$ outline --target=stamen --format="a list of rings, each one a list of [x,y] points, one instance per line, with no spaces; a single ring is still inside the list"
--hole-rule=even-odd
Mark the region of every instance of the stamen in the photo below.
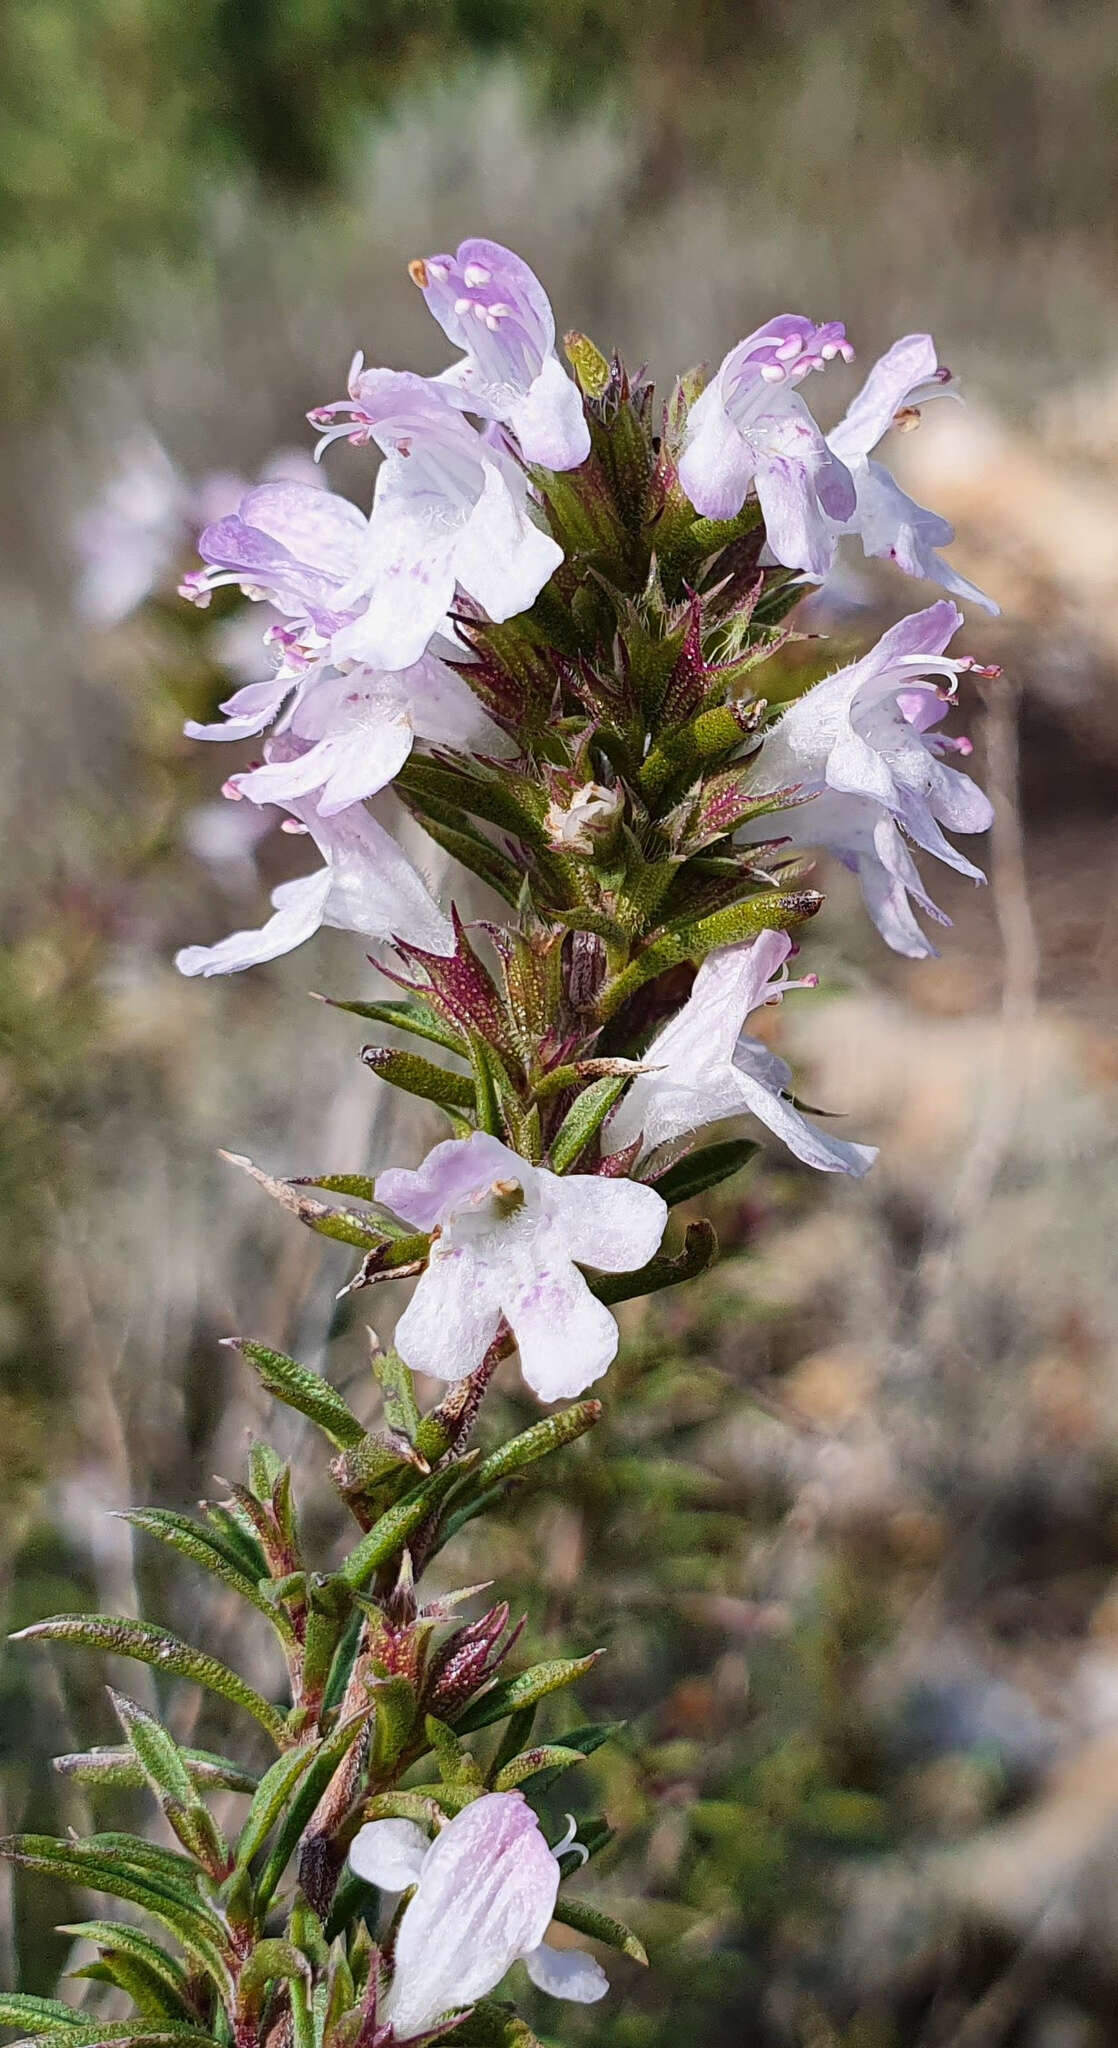
[[[471,310],[474,302],[466,297],[460,297],[455,300],[454,307],[455,314],[459,317],[467,315]]]
[[[483,287],[491,281],[491,274],[489,270],[475,263],[466,265],[463,272],[464,282],[468,288],[475,289]]]
[[[761,364],[760,373],[762,380],[771,383],[780,383],[785,381],[787,373],[778,362]]]

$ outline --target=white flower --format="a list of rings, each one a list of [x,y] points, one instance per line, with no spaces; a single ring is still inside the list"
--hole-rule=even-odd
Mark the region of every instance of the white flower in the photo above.
[[[275,914],[258,930],[236,932],[212,947],[189,946],[176,955],[176,966],[187,976],[223,974],[268,961],[296,948],[325,924],[382,940],[398,938],[445,956],[454,951],[454,937],[451,925],[394,839],[360,804],[328,819],[320,816],[311,803],[292,800],[284,805],[314,839],[327,864],[309,875],[284,883],[272,893]]]
[[[934,552],[956,538],[949,522],[909,498],[884,466],[870,459],[871,451],[896,421],[915,423],[917,408],[930,397],[956,396],[949,371],[939,365],[932,336],[923,333],[902,337],[878,360],[838,426],[826,437],[829,450],[846,465],[854,481],[857,502],[849,518],[836,522],[836,532],[859,535],[865,555],[890,559],[909,575],[933,581],[959,598],[973,601],[996,613],[999,606]]]
[[[383,1820],[363,1826],[352,1843],[348,1860],[358,1875],[390,1894],[416,1886],[397,1929],[392,1981],[378,2014],[401,2042],[423,2036],[448,2012],[471,2006],[496,1988],[514,1962],[523,1960],[534,1983],[549,1994],[582,2003],[597,2002],[610,1987],[600,1966],[581,1950],[552,1950],[543,1940],[555,1908],[560,1875],[559,1863],[540,1831],[537,1817],[519,1792],[486,1794],[464,1807],[430,1843],[418,1825],[405,1820]]]
[[[590,436],[579,392],[555,354],[555,319],[546,293],[533,272],[515,253],[497,243],[477,238],[461,242],[455,255],[441,254],[413,263],[410,271],[430,310],[451,341],[465,352],[462,359],[436,381],[461,391],[463,405],[479,416],[504,423],[515,436],[526,461],[560,472],[583,463],[590,452]]]
[[[327,428],[321,445],[339,435],[356,442],[375,440],[384,452],[360,564],[339,600],[360,614],[332,640],[335,662],[357,661],[373,668],[405,669],[418,660],[449,611],[458,586],[498,623],[528,608],[564,557],[556,542],[532,522],[527,480],[512,456],[483,438],[456,407],[453,394],[413,373],[362,369],[359,356],[351,369],[348,399],[316,410],[311,420]],[[343,424],[330,424],[339,412],[347,416]]]
[[[755,488],[764,517],[767,543],[776,561],[819,577],[825,575],[834,556],[834,522],[846,519],[855,510],[854,484],[844,464],[828,444],[795,386],[834,359],[851,360],[853,353],[840,322],[820,326],[803,316],[781,315],[742,341],[725,357],[716,375],[690,408],[679,466],[680,483],[698,513],[717,520],[732,518],[741,510],[751,485]]]
[[[778,1136],[797,1157],[817,1169],[862,1176],[876,1159],[876,1149],[830,1137],[808,1123],[787,1098],[793,1075],[785,1062],[742,1028],[751,1013],[799,984],[775,979],[791,951],[788,934],[771,930],[745,944],[712,953],[700,968],[687,1004],[656,1036],[642,1058],[649,1071],[636,1077],[608,1123],[610,1147],[619,1150],[640,1139],[642,1157],[674,1139],[693,1134],[708,1124],[749,1113]]]
[[[975,881],[984,882],[984,873],[947,841],[942,827],[973,834],[987,830],[994,814],[987,798],[968,776],[944,764],[944,752],[970,753],[969,741],[941,736],[933,729],[951,707],[959,673],[970,665],[943,652],[963,618],[953,603],[944,599],[896,624],[864,658],[823,680],[794,702],[765,737],[756,769],[757,795],[793,787],[814,799],[781,815],[778,828],[792,844],[829,849],[858,875],[870,913],[890,947],[913,958],[934,952],[916,919],[909,898],[942,923],[949,922],[927,895],[904,837]],[[743,840],[771,839],[774,823],[767,817],[743,829]]]
[[[606,1371],[618,1348],[618,1331],[611,1313],[593,1296],[578,1266],[609,1272],[636,1271],[656,1253],[667,1219],[667,1206],[654,1189],[627,1180],[577,1174],[562,1177],[532,1165],[493,1136],[478,1133],[437,1145],[416,1171],[393,1169],[377,1177],[377,1199],[417,1229],[436,1232],[427,1267],[396,1329],[396,1349],[409,1367],[449,1381],[464,1377],[480,1363],[506,1317],[518,1345],[524,1379],[545,1402],[577,1395]]]

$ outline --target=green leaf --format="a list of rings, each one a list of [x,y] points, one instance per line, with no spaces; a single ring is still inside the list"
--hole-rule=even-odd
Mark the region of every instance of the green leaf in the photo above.
[[[32,2034],[53,2033],[60,2027],[69,2028],[79,2027],[86,2023],[86,2016],[58,2000],[13,1992],[0,1992],[0,2027],[24,2027]]]
[[[277,1179],[261,1171],[248,1157],[219,1150],[219,1156],[248,1175],[290,1213],[315,1232],[365,1250],[378,1249],[388,1234],[378,1228],[375,1220],[347,1210],[334,1209],[301,1192],[298,1182]]]
[[[349,1682],[359,1649],[365,1616],[360,1608],[355,1608],[344,1628],[332,1661],[323,1701],[323,1713],[331,1713],[341,1705]]]
[[[693,1151],[655,1178],[652,1184],[670,1207],[692,1198],[732,1176],[742,1169],[759,1151],[759,1145],[747,1140],[729,1140]]]
[[[602,1413],[602,1403],[595,1398],[575,1403],[561,1412],[547,1417],[514,1438],[484,1459],[473,1474],[472,1487],[482,1490],[508,1477],[551,1452],[576,1440],[596,1424]]]
[[[228,1850],[213,1819],[197,1793],[179,1748],[161,1724],[129,1698],[109,1688],[111,1702],[168,1822],[184,1846],[209,1874],[220,1878],[228,1866]]]
[[[187,1678],[248,1711],[267,1731],[280,1748],[287,1745],[285,1718],[241,1678],[216,1660],[156,1626],[140,1620],[65,1613],[31,1625],[12,1636],[13,1641],[59,1642],[134,1659],[168,1675]]]
[[[134,2021],[90,2023],[84,2016],[76,2016],[77,2023],[58,2033],[66,2048],[100,2048],[100,2044],[116,2044],[116,2048],[177,2048],[177,2044],[185,2042],[193,2044],[193,2048],[220,2048],[197,2027],[167,2025],[156,2028],[146,2027]],[[24,2048],[23,2042],[14,2042],[8,2048]]]
[[[582,1091],[568,1111],[549,1148],[550,1165],[556,1173],[565,1174],[575,1163],[598,1131],[627,1084],[627,1076],[607,1076],[592,1083]]]
[[[236,1859],[239,1866],[246,1866],[260,1849],[284,1809],[295,1786],[312,1763],[320,1745],[314,1741],[282,1755],[266,1771],[256,1791],[236,1845]]]
[[[268,1859],[256,1887],[257,1908],[261,1914],[271,1899],[302,1833],[332,1777],[354,1743],[369,1725],[371,1707],[360,1711],[338,1726],[320,1746],[313,1761],[298,1783]]]
[[[14,1836],[0,1843],[0,1854],[18,1865],[74,1886],[102,1892],[136,1905],[169,1928],[184,1949],[208,1971],[221,1988],[229,1984],[226,1932],[195,1894],[148,1870],[143,1872],[113,1853],[101,1853],[89,1842],[74,1843],[45,1836]]]
[[[80,1783],[117,1785],[137,1789],[146,1781],[143,1769],[131,1748],[126,1746],[106,1746],[83,1752],[62,1754],[53,1759],[53,1770]],[[231,1760],[204,1750],[181,1749],[191,1780],[198,1786],[249,1793],[257,1789],[257,1776]]]
[[[484,881],[514,909],[519,907],[523,875],[507,854],[472,826],[466,813],[458,807],[428,797],[422,805],[406,801],[406,807],[430,838],[461,865]]]
[[[364,1586],[375,1570],[403,1549],[409,1538],[476,1462],[479,1453],[473,1452],[440,1470],[411,1490],[399,1503],[387,1510],[364,1536],[341,1568],[341,1575],[355,1591]]]
[[[751,897],[702,917],[678,919],[664,927],[633,961],[602,988],[595,1010],[600,1021],[611,1019],[638,989],[667,969],[691,960],[699,964],[712,950],[746,941],[764,930],[785,930],[816,914],[824,900],[818,892],[807,890],[782,894],[775,890],[764,890]]]
[[[696,1277],[712,1265],[718,1253],[717,1236],[710,1222],[698,1221],[688,1225],[681,1252],[675,1256],[659,1255],[635,1273],[588,1277],[590,1288],[599,1300],[609,1305],[664,1289]]]
[[[269,1938],[258,1942],[246,1961],[238,1978],[237,2001],[245,2013],[251,2014],[260,2010],[268,1983],[275,1981],[309,1982],[312,1966],[289,1939]]]
[[[369,1069],[392,1085],[413,1096],[433,1102],[446,1109],[473,1110],[475,1098],[474,1084],[469,1077],[453,1072],[418,1054],[398,1049],[368,1045],[361,1050],[361,1059]]]
[[[555,1777],[574,1765],[586,1762],[581,1751],[557,1745],[542,1745],[514,1757],[496,1774],[493,1783],[494,1790],[502,1792],[514,1789],[547,1770]]]
[[[468,2017],[446,2037],[454,2048],[543,2048],[543,2044],[511,2006],[489,1999],[482,1999],[474,2006]]]
[[[466,1047],[464,1039],[451,1023],[430,1004],[419,998],[373,1002],[344,1002],[329,998],[320,998],[330,1006],[367,1020],[391,1026],[442,1046],[465,1057]],[[347,1186],[342,1183],[358,1177],[336,1176],[314,1184],[343,1193],[359,1193],[357,1186]],[[363,1198],[373,1200],[372,1185],[369,1181],[369,1193]]]
[[[162,1983],[169,1997],[183,2001],[187,1991],[187,1977],[179,1963],[146,1934],[127,1923],[102,1920],[90,1920],[62,1925],[58,1931],[74,1938],[83,1939],[112,1954],[131,1957],[146,1966],[147,1970]]]
[[[424,1724],[426,1736],[435,1753],[444,1787],[465,1786],[481,1789],[484,1785],[484,1777],[478,1764],[448,1725],[433,1715],[426,1715]]]
[[[576,1752],[585,1760],[607,1741],[616,1736],[625,1727],[623,1722],[597,1724],[586,1724],[575,1730],[565,1732],[562,1739],[564,1748]],[[540,1797],[550,1790],[558,1775],[545,1767],[533,1789],[535,1797]]]
[[[602,1654],[600,1650],[579,1659],[558,1659],[540,1663],[512,1679],[500,1682],[469,1706],[454,1724],[457,1734],[473,1732],[578,1681],[592,1669]]]
[[[69,1977],[109,1983],[126,1993],[139,2017],[150,2022],[193,2025],[197,2023],[197,2015],[183,1994],[168,1989],[161,1976],[142,1958],[117,1948],[104,1949],[97,1961],[67,1973]]]
[[[117,1517],[176,1551],[235,1591],[240,1597],[266,1615],[287,1643],[294,1643],[294,1632],[287,1617],[240,1568],[239,1561],[231,1560],[231,1550],[190,1518],[167,1510],[139,1509],[120,1512]]]
[[[375,1709],[375,1718],[372,1749],[372,1765],[375,1774],[386,1773],[399,1756],[414,1728],[417,1708],[416,1692],[408,1678],[401,1673],[371,1681],[370,1693]]]
[[[415,1396],[413,1375],[395,1350],[378,1350],[373,1352],[372,1369],[382,1391],[385,1421],[388,1427],[415,1441],[420,1424],[420,1413]]]
[[[562,1924],[587,1935],[621,1952],[647,1968],[649,1959],[645,1948],[636,1935],[625,1925],[586,1901],[561,1894],[556,1904],[553,1917]]]
[[[237,1560],[244,1575],[255,1585],[269,1577],[269,1568],[263,1549],[254,1529],[234,1501],[229,1504],[206,1502],[202,1504],[206,1521],[214,1533],[221,1539],[223,1547]]]
[[[342,1398],[322,1376],[283,1354],[250,1340],[228,1338],[221,1341],[229,1348],[237,1349],[255,1369],[265,1390],[314,1422],[338,1448],[343,1449],[360,1442],[364,1434],[364,1427]]]

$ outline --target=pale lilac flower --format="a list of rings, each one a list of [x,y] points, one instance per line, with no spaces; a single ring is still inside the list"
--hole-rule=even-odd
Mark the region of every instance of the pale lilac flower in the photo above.
[[[827,446],[848,468],[854,480],[857,501],[852,514],[839,522],[839,532],[859,535],[865,554],[892,560],[909,575],[935,582],[961,599],[971,600],[996,613],[998,606],[934,552],[955,540],[954,530],[946,520],[919,505],[904,492],[886,468],[869,457],[892,424],[914,418],[916,409],[930,397],[955,396],[950,372],[939,365],[932,336],[914,333],[897,341],[875,365],[838,426],[827,437]]]
[[[658,1034],[642,1057],[646,1070],[632,1082],[607,1126],[610,1146],[617,1151],[640,1139],[642,1158],[663,1145],[725,1119],[750,1114],[781,1139],[795,1156],[819,1170],[863,1176],[876,1159],[876,1149],[829,1136],[809,1123],[789,1100],[793,1078],[787,1063],[743,1029],[747,1018],[757,1009],[780,998],[791,989],[815,983],[787,981],[785,965],[792,943],[786,932],[766,931],[750,942],[711,953],[699,969],[688,1001]]]
[[[452,1382],[479,1365],[505,1317],[517,1342],[524,1380],[546,1402],[577,1395],[606,1371],[617,1351],[618,1331],[611,1313],[593,1296],[578,1266],[614,1273],[637,1270],[653,1256],[663,1234],[668,1209],[655,1190],[626,1180],[577,1174],[561,1177],[534,1166],[488,1134],[437,1144],[417,1170],[390,1170],[377,1177],[377,1199],[419,1230],[436,1232],[428,1265],[396,1330],[396,1349],[409,1367]]]
[[[722,521],[739,513],[753,484],[764,516],[768,545],[777,561],[815,576],[825,576],[834,554],[833,523],[848,520],[855,508],[855,487],[845,464],[830,448],[795,386],[835,358],[853,359],[841,322],[820,326],[801,316],[783,315],[751,334],[728,353],[714,378],[690,408],[679,466],[680,483],[699,514]]]
[[[947,752],[969,755],[970,742],[946,737],[933,730],[951,708],[959,674],[973,665],[943,652],[963,619],[953,602],[942,600],[896,624],[863,659],[824,679],[792,704],[765,737],[757,763],[757,794],[794,787],[814,799],[781,816],[782,833],[792,844],[829,849],[858,875],[870,913],[889,946],[911,957],[925,957],[934,951],[915,918],[909,897],[941,923],[948,922],[925,892],[905,838],[978,883],[986,877],[948,841],[942,828],[969,833],[984,832],[992,823],[991,803],[973,781],[942,759]],[[744,827],[741,838],[754,841],[772,837],[772,818]]]
[[[339,597],[360,566],[368,521],[351,501],[303,482],[280,480],[257,485],[244,496],[236,510],[204,528],[197,545],[206,567],[183,578],[182,594],[204,608],[213,590],[226,585],[239,586],[246,596],[267,599],[277,610],[326,638],[349,616]]]
[[[534,273],[516,254],[496,242],[475,238],[460,243],[456,255],[438,254],[412,264],[411,271],[429,309],[451,341],[465,352],[462,359],[436,381],[457,388],[469,411],[506,425],[516,438],[525,460],[561,472],[582,464],[590,452],[590,437],[579,391],[555,353],[555,320],[548,297]]]
[[[274,914],[261,929],[237,932],[212,947],[192,946],[179,951],[175,965],[187,976],[232,973],[276,958],[298,947],[325,924],[383,941],[398,938],[445,956],[455,950],[452,926],[430,896],[425,884],[390,834],[359,804],[327,820],[309,803],[291,799],[284,806],[314,840],[326,865],[304,877],[284,883],[272,893]]]
[[[76,603],[84,616],[99,627],[116,626],[164,584],[185,541],[191,503],[189,486],[155,436],[146,430],[137,430],[121,445],[115,469],[94,501],[82,512],[74,526],[73,539],[81,564]]]
[[[610,1987],[601,1967],[582,1950],[553,1950],[542,1940],[554,1914],[561,1868],[525,1798],[516,1791],[481,1795],[448,1821],[432,1843],[415,1823],[399,1819],[369,1823],[359,1831],[350,1848],[349,1862],[359,1876],[390,1894],[416,1887],[396,1931],[392,1980],[378,2013],[398,2041],[418,2039],[433,2030],[447,2013],[468,2008],[497,1988],[514,1962],[523,1959],[534,1984],[552,1995],[581,2003],[597,2002]]]
[[[310,418],[326,429],[320,447],[339,435],[359,444],[374,440],[386,455],[376,480],[372,514],[360,546],[360,559],[339,600],[359,615],[332,640],[335,662],[355,661],[376,669],[406,669],[418,660],[445,619],[459,587],[497,623],[528,609],[563,558],[560,547],[532,521],[528,482],[512,456],[485,440],[454,405],[451,394],[413,373],[363,369],[360,355],[351,368],[348,399],[318,409]]]
[[[454,751],[500,755],[509,751],[509,742],[486,715],[466,683],[430,651],[409,669],[395,673],[358,669],[344,674],[330,668],[303,684],[281,726],[307,749],[232,777],[235,788],[256,802],[282,802],[316,792],[319,815],[330,817],[384,788],[405,762],[417,737]]]

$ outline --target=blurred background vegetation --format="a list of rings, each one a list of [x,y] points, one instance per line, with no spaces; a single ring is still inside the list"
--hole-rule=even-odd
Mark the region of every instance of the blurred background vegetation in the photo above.
[[[249,922],[297,849],[231,836],[213,801],[231,758],[181,741],[182,716],[212,707],[246,644],[234,609],[188,614],[172,595],[203,508],[303,437],[302,411],[340,390],[351,351],[434,370],[444,352],[404,274],[406,258],[481,231],[514,243],[544,275],[560,316],[668,376],[786,306],[846,319],[864,364],[897,333],[929,325],[969,391],[900,445],[905,481],[958,522],[960,564],[1003,600],[1004,618],[968,629],[968,646],[1010,679],[970,710],[999,806],[988,891],[943,887],[956,924],[940,962],[912,967],[885,954],[841,883],[810,947],[824,986],[773,1020],[804,1089],[884,1149],[866,1187],[831,1189],[774,1154],[719,1204],[726,1263],[696,1289],[629,1309],[605,1426],[527,1490],[501,1527],[462,1533],[456,1572],[519,1590],[537,1646],[609,1649],[578,1707],[628,1726],[587,1768],[582,1810],[607,1812],[618,1836],[593,1876],[649,1940],[654,1972],[562,2029],[596,2048],[674,2048],[684,2027],[705,2048],[1099,2048],[1118,2039],[1118,1275],[1114,1251],[1118,594],[1118,43],[1111,0],[412,0],[7,0],[0,15],[0,378],[2,385],[0,868],[0,1419],[7,1451],[0,1531],[12,1626],[66,1606],[150,1607],[220,1647],[232,1620],[134,1544],[109,1509],[150,1499],[184,1507],[238,1462],[247,1429],[275,1429],[215,1339],[237,1329],[294,1350],[362,1399],[364,1333],[332,1309],[345,1258],[277,1221],[214,1160],[223,1142],[282,1172],[414,1156],[436,1132],[401,1114],[354,1058],[360,1030],[306,1002],[308,985],[352,996],[370,972],[344,939],[228,984],[182,984],[168,965],[175,946]],[[49,1754],[110,1736],[98,1673],[22,1652],[0,1668],[5,1825],[84,1825],[74,1788],[51,1780]],[[64,1902],[30,1882],[11,1897],[3,1977],[39,1991],[83,1959],[49,1931]],[[849,576],[815,620],[840,655],[914,598],[891,577]],[[280,1423],[325,1549],[338,1526],[298,1428]],[[366,493],[366,466],[341,455],[332,480]],[[171,1699],[181,1739],[197,1703]]]

